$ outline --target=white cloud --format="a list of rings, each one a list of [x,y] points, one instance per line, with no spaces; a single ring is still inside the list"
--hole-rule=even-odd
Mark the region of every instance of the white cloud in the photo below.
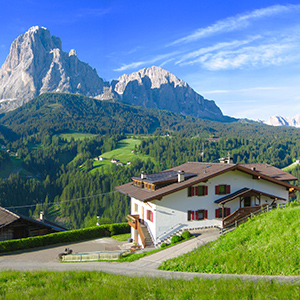
[[[273,65],[280,65],[289,62],[293,60],[293,56],[289,55],[293,47],[294,46],[289,45],[273,44],[267,45],[261,45],[250,47],[244,47],[240,49],[233,51],[221,51],[215,54],[212,53],[201,57],[196,61],[192,61],[191,63],[200,62],[204,68],[211,70],[217,70],[232,69],[241,68],[245,66],[259,67]]]
[[[176,52],[173,52],[161,55],[158,55],[151,59],[143,61],[135,62],[127,64],[123,64],[123,66],[113,70],[116,71],[124,71],[130,69],[135,69],[142,66],[152,64],[162,60],[167,59],[177,54],[178,54],[177,50]]]
[[[189,63],[184,63],[184,61],[201,56],[202,55],[223,49],[234,49],[243,45],[248,44],[256,40],[261,38],[261,36],[257,35],[244,40],[235,40],[231,42],[222,42],[212,46],[203,48],[200,49],[189,53],[184,55],[180,60],[175,63],[178,64],[182,65],[186,64],[190,64],[194,61],[187,62]]]
[[[230,32],[248,27],[251,22],[261,18],[264,18],[293,11],[300,9],[300,5],[289,5],[285,6],[281,5],[276,5],[261,9],[258,9],[246,14],[241,14],[221,20],[212,25],[205,28],[201,28],[197,30],[193,33],[185,37],[181,38],[170,44],[172,45],[191,42],[217,34],[226,32]]]
[[[243,92],[260,91],[265,91],[276,90],[289,89],[292,87],[281,87],[277,86],[275,87],[269,86],[265,86],[267,87],[257,87],[241,89],[231,90],[218,90],[204,91],[201,93],[206,94],[212,94],[229,93],[238,93]],[[250,101],[248,102],[252,102],[254,101]],[[235,101],[231,102],[234,103],[234,102]]]

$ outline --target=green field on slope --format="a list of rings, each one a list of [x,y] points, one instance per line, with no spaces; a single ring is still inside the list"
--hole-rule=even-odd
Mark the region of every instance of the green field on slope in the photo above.
[[[279,208],[265,214],[257,216],[240,226],[235,230],[221,237],[216,241],[196,249],[189,253],[171,260],[164,262],[160,267],[161,270],[213,273],[248,274],[273,275],[300,275],[300,208],[299,203],[292,203],[286,208]]]
[[[161,300],[165,299],[178,300],[207,299],[211,300],[218,299],[228,299],[232,300],[251,299],[300,299],[300,288],[298,283],[279,283],[272,281],[263,280],[255,282],[237,279],[220,279],[216,280],[204,279],[183,280],[143,277],[131,277],[107,274],[95,271],[77,271],[63,272],[41,271],[26,272],[6,271],[0,273],[0,299],[12,300],[19,299],[45,299],[54,299],[58,300],[63,299],[89,299],[116,300],[157,299]]]
[[[91,171],[95,172],[97,170],[101,170],[99,169],[103,167],[106,168],[111,165],[112,165],[111,160],[111,159],[115,159],[119,161],[120,163],[127,164],[127,162],[131,162],[135,159],[139,159],[143,161],[145,161],[150,158],[151,160],[150,156],[145,155],[141,154],[138,154],[134,151],[135,147],[141,144],[141,140],[136,139],[132,138],[128,138],[126,139],[120,140],[117,145],[117,149],[111,150],[113,151],[106,152],[100,155],[103,159],[103,161],[94,161],[93,164],[93,170]]]
[[[58,134],[58,137],[65,139],[70,142],[72,138],[75,140],[82,140],[88,138],[92,138],[98,135],[96,134],[85,133],[74,131],[69,131],[71,132],[67,133]]]

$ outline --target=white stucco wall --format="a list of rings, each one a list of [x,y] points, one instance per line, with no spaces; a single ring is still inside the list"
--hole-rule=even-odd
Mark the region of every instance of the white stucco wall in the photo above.
[[[208,195],[204,196],[198,196],[188,197],[188,193],[187,188],[163,197],[161,201],[155,200],[148,203],[144,203],[136,199],[132,198],[131,205],[131,214],[138,214],[142,219],[142,208],[144,208],[144,219],[150,229],[155,240],[159,242],[168,236],[180,229],[202,228],[206,227],[215,226],[222,227],[222,218],[215,218],[215,210],[221,206],[213,202],[225,196],[225,195],[215,195],[215,186],[223,184],[230,185],[230,194],[245,187],[253,189],[279,197],[284,198],[288,201],[288,190],[284,187],[274,183],[261,179],[253,179],[251,175],[238,171],[231,171],[215,177],[204,183],[197,184],[196,186],[204,185],[208,187]],[[189,210],[195,211],[202,210],[208,210],[207,219],[201,220],[187,221],[187,215]],[[225,207],[229,207],[232,213],[240,207],[240,201],[237,199],[226,203]],[[265,196],[261,196],[261,204],[271,204],[273,200]],[[151,210],[153,213],[153,222],[147,220],[146,210]],[[255,205],[255,200],[253,196],[251,202],[251,206]],[[137,211],[135,209],[135,204],[139,205]],[[286,201],[275,201],[278,203]]]

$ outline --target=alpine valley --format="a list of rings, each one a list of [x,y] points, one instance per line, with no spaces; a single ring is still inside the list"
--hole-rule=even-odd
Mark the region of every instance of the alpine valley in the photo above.
[[[36,219],[42,209],[46,218],[69,228],[79,228],[95,225],[98,214],[100,223],[122,222],[130,211],[129,198],[113,191],[115,187],[129,181],[131,177],[139,175],[141,171],[150,174],[190,161],[214,162],[230,153],[235,163],[268,163],[280,168],[288,167],[291,173],[299,178],[300,170],[297,160],[300,156],[300,132],[296,128],[268,126],[264,124],[231,118],[223,115],[214,101],[204,99],[187,84],[170,73],[158,67],[147,68],[120,78],[110,83],[103,81],[91,67],[77,58],[76,51],[63,52],[60,39],[51,35],[44,27],[32,27],[29,31],[17,38],[13,43],[9,54],[0,71],[0,96],[1,100],[0,131],[0,206]],[[296,193],[295,199],[300,196]]]

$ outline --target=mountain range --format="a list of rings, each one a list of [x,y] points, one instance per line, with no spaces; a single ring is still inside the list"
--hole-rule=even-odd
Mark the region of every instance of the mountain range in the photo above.
[[[293,127],[300,128],[300,114],[297,114],[297,115],[293,117],[289,117],[275,116],[270,117],[268,121],[260,120],[258,120],[258,122],[269,125],[274,126],[289,126]]]
[[[11,46],[9,55],[0,70],[0,112],[6,112],[21,106],[35,97],[47,92],[58,93],[70,93],[83,95],[100,100],[115,100],[136,105],[167,110],[185,115],[220,121],[230,121],[234,119],[225,116],[213,100],[208,100],[194,91],[188,84],[169,72],[159,67],[153,66],[128,75],[124,74],[120,78],[109,83],[100,78],[95,70],[86,63],[79,60],[74,49],[67,53],[62,50],[62,43],[60,38],[51,35],[49,30],[43,27],[33,26],[25,33],[16,38]]]

